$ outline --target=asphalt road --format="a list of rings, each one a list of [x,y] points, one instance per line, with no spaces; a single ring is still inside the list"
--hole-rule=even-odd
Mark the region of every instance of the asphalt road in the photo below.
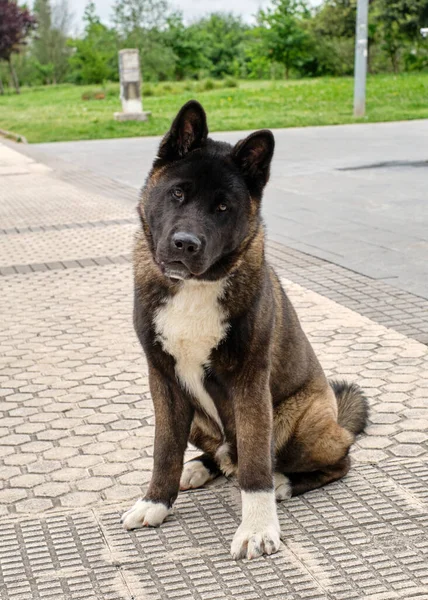
[[[271,180],[265,194],[264,213],[270,237],[296,249],[329,261],[370,277],[384,280],[394,286],[428,299],[428,121],[405,122],[275,130],[276,148]],[[122,139],[42,144],[35,146],[44,152],[137,188],[143,183],[158,146],[159,138]],[[228,132],[212,136],[233,143],[244,136],[246,132]]]

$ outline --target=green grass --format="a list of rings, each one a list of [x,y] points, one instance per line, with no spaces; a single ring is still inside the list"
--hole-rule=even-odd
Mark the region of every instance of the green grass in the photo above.
[[[172,118],[183,103],[192,98],[198,99],[207,110],[210,130],[215,131],[340,124],[357,122],[352,116],[353,78],[321,78],[304,80],[239,82],[239,87],[224,87],[225,83],[214,82],[216,89],[208,90],[212,83],[194,82],[147,84],[148,94],[144,99],[144,109],[152,111],[152,116],[148,122],[117,122],[113,120],[113,112],[121,110],[118,84],[107,84],[105,100],[82,100],[83,93],[91,96],[100,90],[99,86],[81,86],[63,85],[23,89],[20,96],[10,93],[0,97],[0,128],[24,135],[30,143],[42,142],[140,136],[163,134],[169,126]],[[367,90],[367,116],[363,122],[387,121],[428,118],[428,73],[398,75],[369,76]]]

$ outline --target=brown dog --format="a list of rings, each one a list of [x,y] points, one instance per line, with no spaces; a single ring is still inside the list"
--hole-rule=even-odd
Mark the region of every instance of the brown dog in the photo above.
[[[265,129],[254,133],[234,146],[209,140],[205,114],[199,103],[190,101],[181,109],[164,139],[144,187],[139,208],[142,226],[135,248],[135,329],[147,356],[156,423],[153,476],[146,495],[122,516],[125,529],[162,524],[180,489],[198,488],[221,473],[236,474],[242,491],[242,521],[232,543],[232,556],[250,558],[278,551],[281,538],[275,502],[311,490],[343,477],[349,470],[348,450],[367,422],[367,403],[360,389],[352,384],[328,382],[273,269],[265,262],[264,229],[260,214],[262,192],[267,182],[274,148],[273,134]],[[183,457],[188,440],[204,453],[183,466]]]

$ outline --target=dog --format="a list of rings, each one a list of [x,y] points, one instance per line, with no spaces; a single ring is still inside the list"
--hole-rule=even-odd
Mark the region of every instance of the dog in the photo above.
[[[205,111],[194,99],[182,107],[160,145],[157,156],[143,188],[138,208],[141,225],[134,249],[134,326],[147,358],[150,388],[155,412],[154,464],[151,481],[145,496],[121,517],[126,530],[147,526],[158,526],[165,520],[180,490],[197,489],[221,474],[236,475],[241,490],[242,520],[232,540],[231,556],[250,559],[279,551],[280,529],[275,503],[342,478],[350,468],[349,448],[365,427],[368,414],[367,402],[361,389],[355,384],[328,381],[302,329],[297,316],[273,269],[266,262],[264,244],[265,233],[261,213],[262,194],[269,178],[275,138],[270,130],[258,130],[233,146],[209,138]],[[183,458],[189,441],[203,453],[183,466]]]

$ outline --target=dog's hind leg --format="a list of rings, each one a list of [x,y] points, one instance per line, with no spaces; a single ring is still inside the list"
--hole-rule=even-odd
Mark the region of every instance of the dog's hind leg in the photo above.
[[[287,499],[291,498],[292,494],[292,486],[289,478],[285,474],[278,472],[274,472],[274,478],[275,496],[277,503]]]
[[[347,474],[350,468],[350,459],[348,455],[334,465],[329,467],[326,467],[316,471],[292,473],[286,475],[290,481],[291,487],[291,496],[297,496],[307,492],[321,487],[329,483],[339,480]]]
[[[329,386],[324,396],[320,395],[313,399],[309,407],[297,423],[291,436],[283,447],[278,452],[276,458],[276,469],[290,480],[291,496],[296,496],[311,490],[316,489],[345,476],[350,468],[349,450],[355,439],[355,433],[340,425],[336,420],[335,399]]]
[[[184,465],[180,481],[180,490],[182,491],[201,487],[221,474],[220,470],[215,460],[208,454],[203,454],[191,460]]]

